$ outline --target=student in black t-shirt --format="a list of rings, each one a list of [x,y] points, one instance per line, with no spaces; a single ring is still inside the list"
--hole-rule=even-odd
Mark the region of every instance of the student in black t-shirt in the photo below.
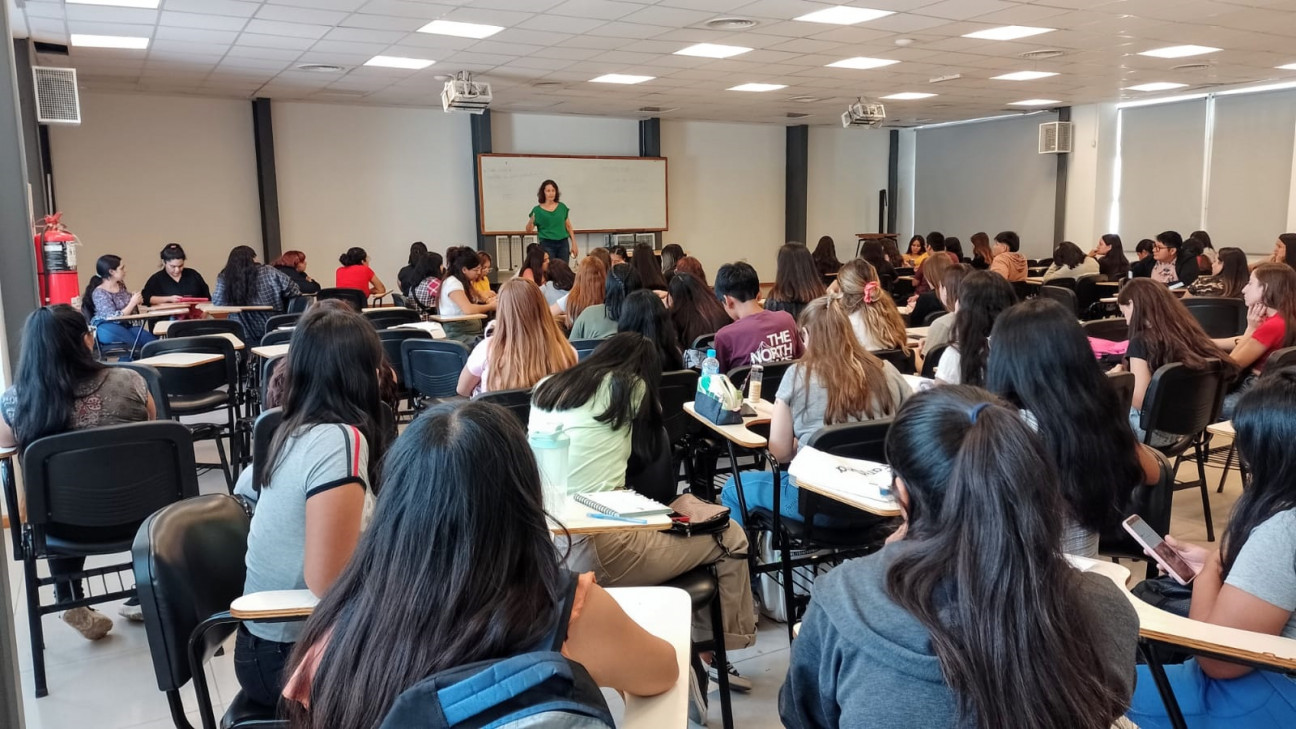
[[[152,306],[177,302],[181,298],[211,299],[209,286],[198,272],[185,266],[186,256],[184,249],[178,244],[170,243],[163,248],[160,254],[163,268],[152,275],[147,281],[142,291],[143,303]]]

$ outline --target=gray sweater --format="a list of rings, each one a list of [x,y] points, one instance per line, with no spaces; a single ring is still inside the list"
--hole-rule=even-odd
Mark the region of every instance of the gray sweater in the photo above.
[[[937,727],[975,727],[976,721],[960,716],[958,698],[945,683],[926,628],[918,620],[893,602],[884,590],[886,569],[905,544],[901,541],[867,557],[849,561],[816,580],[814,595],[793,648],[788,674],[780,694],[779,708],[783,724],[790,729],[815,729],[835,727],[886,727],[890,729],[933,729]],[[1089,611],[1101,629],[1091,638],[1100,649],[1114,674],[1122,677],[1121,693],[1128,699],[1133,689],[1138,620],[1133,608],[1110,581],[1098,575],[1083,575],[1084,600],[1075,609]]]

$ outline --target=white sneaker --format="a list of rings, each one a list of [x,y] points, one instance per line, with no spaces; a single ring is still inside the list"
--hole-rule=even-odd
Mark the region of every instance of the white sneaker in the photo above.
[[[129,621],[139,623],[143,621],[142,609],[138,603],[134,604],[127,602],[120,607],[118,611],[119,615]]]
[[[87,640],[96,641],[106,636],[113,626],[111,619],[88,607],[78,607],[64,611],[61,617],[64,622],[82,634]]]
[[[744,693],[750,692],[753,688],[753,684],[751,680],[740,675],[736,670],[731,663],[727,663],[725,667],[727,669],[729,685],[732,690]],[[716,665],[713,664],[708,666],[708,673],[711,680],[716,682],[718,688],[719,677]]]

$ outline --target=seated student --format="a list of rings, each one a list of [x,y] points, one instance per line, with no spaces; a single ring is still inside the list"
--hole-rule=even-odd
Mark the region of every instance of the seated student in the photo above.
[[[794,729],[859,726],[861,716],[872,726],[905,729],[936,727],[1066,727],[1070,729],[1106,729],[1126,710],[1132,692],[1139,619],[1121,591],[1106,577],[1071,569],[1059,547],[1062,524],[1055,469],[1043,454],[1043,445],[1020,416],[974,387],[950,387],[918,393],[903,406],[890,430],[885,448],[906,522],[879,552],[844,563],[818,579],[797,640],[793,643],[787,677],[780,693],[779,710],[784,726]]]
[[[550,262],[550,256],[536,243],[531,243],[526,249],[522,265],[516,277],[533,282],[538,286],[542,286],[547,280],[547,273]]]
[[[566,328],[570,329],[581,312],[587,307],[604,302],[607,273],[607,269],[601,259],[592,250],[579,264],[574,276],[572,286],[568,292],[551,305],[550,310],[555,317],[559,317]]]
[[[799,360],[787,369],[776,394],[769,438],[769,452],[782,463],[789,463],[801,444],[825,425],[866,421],[893,416],[911,392],[910,386],[890,363],[878,359],[856,340],[840,294],[830,294],[812,302],[803,313],[801,323],[805,336],[805,351]],[[742,493],[748,510],[773,508],[774,485],[771,472],[744,472],[742,479]],[[780,512],[784,518],[801,521],[797,488],[790,483],[785,469],[780,474]],[[731,518],[741,523],[743,517],[735,478],[730,477],[721,492],[721,503],[731,508]]]
[[[178,244],[172,242],[163,248],[160,255],[163,268],[149,277],[142,291],[143,301],[146,305],[153,306],[178,302],[183,298],[211,299],[210,289],[200,273],[185,266],[186,256],[184,249]]]
[[[91,277],[82,296],[83,313],[95,328],[95,335],[100,344],[124,344],[130,347],[129,351],[121,356],[120,361],[129,361],[137,356],[144,345],[156,339],[144,323],[131,320],[109,321],[114,318],[138,313],[143,299],[142,293],[130,293],[124,282],[125,266],[119,256],[107,254],[96,260],[96,274]]]
[[[874,240],[866,240],[861,245],[861,253],[860,257],[872,265],[876,272],[878,281],[882,288],[889,291],[896,280],[895,269],[887,255],[886,250],[880,241]]]
[[[768,311],[786,311],[795,321],[808,303],[824,295],[826,291],[822,277],[818,271],[811,253],[804,245],[797,243],[788,243],[781,247],[778,254],[775,281],[765,301],[764,308]]]
[[[699,260],[690,256],[685,256],[678,261],[676,265],[676,272],[683,273],[687,273],[697,278],[710,292],[711,288],[706,273]]]
[[[1010,282],[1024,281],[1028,276],[1028,261],[1018,252],[1021,240],[1014,231],[1004,231],[997,235],[991,248],[994,257],[991,263],[989,270],[1000,275],[1006,280]]]
[[[681,245],[672,243],[664,246],[661,251],[661,272],[666,283],[669,286],[670,281],[675,273],[679,260],[685,257],[685,253]]]
[[[457,391],[464,398],[491,391],[530,388],[543,377],[576,364],[577,354],[551,315],[539,289],[531,282],[514,277],[500,288],[499,304],[493,332],[474,347],[459,377]]]
[[[411,289],[410,295],[417,303],[425,309],[435,311],[437,307],[444,269],[441,253],[429,252],[420,258],[415,265],[413,277],[419,280]]]
[[[678,269],[669,286],[670,298],[670,316],[676,332],[678,341],[682,347],[689,348],[698,337],[715,333],[730,322],[728,315],[706,286],[704,281],[691,274],[683,272]]]
[[[795,319],[785,311],[772,311],[763,309],[757,299],[760,286],[758,274],[746,261],[723,265],[716,274],[715,293],[733,322],[718,330],[714,345],[722,374],[741,366],[791,360],[801,356],[802,345]]]
[[[991,271],[974,271],[966,275],[959,286],[953,326],[953,338],[941,357],[934,378],[941,383],[981,385],[985,382],[985,368],[989,352],[989,338],[993,325],[1000,314],[1017,302],[1014,291],[1003,277]]]
[[[383,364],[383,351],[374,327],[359,314],[342,307],[314,306],[299,319],[287,358],[287,390],[282,412],[283,421],[271,441],[266,462],[257,470],[261,481],[247,479],[257,497],[247,542],[245,594],[270,590],[309,589],[315,596],[325,596],[350,558],[374,504],[374,475],[385,451],[378,373]],[[235,641],[234,671],[246,697],[255,702],[273,707],[283,687],[288,656],[302,631],[302,623],[243,623]]]
[[[995,321],[986,378],[986,388],[1026,414],[1055,465],[1064,506],[1063,552],[1092,558],[1098,556],[1099,534],[1117,525],[1134,485],[1157,482],[1160,472],[1156,459],[1137,444],[1116,391],[1099,366],[1083,329],[1069,310],[1053,300],[1035,299],[1011,307]]]
[[[1146,278],[1151,277],[1152,270],[1156,263],[1153,253],[1155,243],[1150,239],[1143,239],[1136,245],[1135,252],[1138,259],[1130,264],[1129,273],[1130,278]]]
[[[1188,288],[1188,296],[1206,296],[1243,299],[1243,291],[1249,280],[1248,264],[1246,255],[1241,249],[1233,247],[1224,247],[1215,254],[1211,267],[1211,275],[1198,277]]]
[[[548,278],[540,288],[548,304],[553,305],[568,295],[575,282],[575,274],[565,261],[558,260],[551,260],[548,269]]]
[[[371,296],[380,297],[387,293],[386,287],[368,264],[368,254],[363,248],[353,247],[339,257],[341,265],[336,271],[336,287],[353,289],[361,291],[366,297]]]
[[[53,305],[35,310],[26,319],[13,385],[0,396],[0,447],[24,449],[39,438],[66,432],[155,419],[156,408],[143,378],[132,370],[107,366],[94,359],[92,338],[84,317],[69,305]],[[62,620],[90,640],[99,640],[113,628],[112,620],[88,606],[64,610]],[[85,557],[57,557],[46,560],[53,578],[83,571]],[[63,603],[84,598],[83,580],[73,579],[54,583],[56,602]],[[137,601],[129,601],[120,614],[132,620],[142,620]]]
[[[1055,279],[1078,279],[1085,276],[1097,275],[1101,272],[1099,263],[1092,258],[1087,257],[1081,249],[1070,241],[1062,241],[1055,249],[1052,263],[1041,278],[1045,284]]]
[[[473,283],[481,277],[481,262],[476,250],[460,246],[449,261],[446,274],[442,281],[438,294],[437,305],[438,314],[442,317],[460,317],[473,314],[486,314],[497,310],[497,300],[487,299],[474,288]],[[447,338],[472,346],[483,333],[483,324],[480,319],[441,322]]]
[[[1099,273],[1105,276],[1110,280],[1118,280],[1128,277],[1130,265],[1123,251],[1123,246],[1120,236],[1116,234],[1104,234],[1098,241],[1094,248],[1086,255],[1097,262]]]
[[[667,309],[660,299],[651,291],[641,289],[630,294],[626,299],[618,319],[618,332],[633,332],[639,334],[657,345],[660,355],[662,372],[684,370],[681,348]]]
[[[935,319],[928,327],[927,335],[920,341],[920,351],[926,355],[936,347],[949,344],[953,335],[955,316],[954,312],[957,307],[959,287],[967,274],[974,270],[969,264],[961,264],[947,269],[937,288],[937,294],[947,313]]]
[[[478,255],[481,266],[481,275],[473,282],[473,286],[479,294],[487,300],[492,300],[497,296],[496,292],[492,289],[489,277],[493,269],[493,260],[490,254],[484,251],[479,251]]]
[[[605,339],[616,333],[618,320],[626,297],[631,293],[640,288],[638,276],[628,264],[616,264],[606,276],[604,294],[602,303],[588,305],[575,317],[569,337],[571,341],[594,339]]]
[[[1199,276],[1196,255],[1180,255],[1183,244],[1181,236],[1176,231],[1163,231],[1157,238],[1152,251],[1154,262],[1150,276],[1155,280],[1167,285],[1174,284],[1190,285]]]
[[[499,406],[474,402],[439,405],[416,419],[394,443],[382,481],[382,498],[352,558],[306,624],[290,664],[294,669],[283,695],[297,703],[298,725],[322,729],[370,729],[380,724],[402,692],[435,673],[481,661],[551,648],[544,642],[556,626],[566,634],[561,653],[584,666],[598,685],[637,695],[655,695],[672,687],[678,672],[674,649],[636,624],[595,581],[594,573],[574,574],[561,564],[544,515],[540,476],[525,435],[513,416]]]
[[[596,258],[603,263],[605,269],[611,269],[612,259],[611,254],[607,248],[600,246],[591,249],[588,255]]]
[[[973,255],[969,264],[973,270],[988,270],[993,260],[994,256],[990,243],[988,235],[984,232],[977,232],[972,235],[970,239],[973,246]]]
[[[1218,257],[1218,253],[1215,249],[1210,235],[1205,230],[1198,230],[1192,232],[1185,241],[1185,246],[1191,242],[1193,247],[1197,249],[1198,267],[1199,271],[1206,271],[1212,269]]]
[[[302,294],[311,294],[318,293],[322,286],[306,274],[306,256],[302,251],[290,250],[285,252],[270,265],[285,275],[296,284]]]
[[[659,263],[652,247],[643,243],[634,245],[632,256],[628,262],[636,273],[642,287],[654,291],[665,292],[668,288]]]
[[[1166,364],[1181,363],[1191,370],[1205,370],[1207,359],[1216,359],[1223,365],[1225,377],[1231,381],[1235,379],[1239,368],[1230,360],[1226,351],[1210,339],[1199,323],[1165,286],[1148,279],[1132,279],[1122,287],[1117,297],[1117,304],[1129,326],[1126,362],[1117,368],[1126,370],[1135,375],[1135,389],[1128,419],[1136,436],[1141,442],[1146,434],[1140,427],[1141,413],[1153,373]],[[1172,441],[1172,437],[1153,434],[1152,445],[1165,445]]]
[[[908,245],[907,250],[902,257],[904,265],[911,267],[916,269],[925,259],[927,255],[926,241],[922,235],[915,234],[911,239]]]
[[[926,241],[926,250],[929,256],[941,252],[945,253],[952,263],[957,263],[961,262],[958,254],[949,250],[947,244],[947,240],[953,240],[958,243],[957,238],[947,239],[942,233],[934,231],[928,234]]]
[[[1275,242],[1275,246],[1271,256],[1265,261],[1283,264],[1296,268],[1296,233],[1285,233],[1279,235]],[[1260,264],[1254,264],[1253,268]]]
[[[927,258],[915,273],[915,282],[921,281],[915,288],[915,292],[910,298],[909,303],[910,307],[909,320],[915,326],[922,326],[930,314],[945,311],[936,289],[948,268],[958,265],[945,255],[935,255]]]
[[[1214,341],[1223,348],[1231,345],[1229,357],[1243,371],[1243,375],[1225,400],[1221,414],[1224,419],[1229,418],[1242,392],[1250,388],[1263,371],[1270,355],[1276,350],[1296,345],[1296,269],[1277,263],[1263,263],[1252,272],[1249,281],[1243,291],[1245,303],[1248,307],[1248,324],[1246,332],[1241,336]]]
[[[831,236],[825,235],[820,238],[812,254],[816,269],[827,285],[842,266],[836,255],[835,244]]]
[[[411,296],[412,289],[422,280],[416,277],[416,269],[419,260],[429,252],[424,242],[419,241],[411,244],[407,265],[401,268],[398,274],[398,287],[401,294],[406,297]]]
[[[1247,486],[1234,507],[1219,549],[1204,548],[1167,535],[1166,542],[1200,571],[1193,581],[1189,618],[1209,624],[1296,639],[1296,497],[1296,453],[1290,445],[1296,441],[1296,370],[1287,368],[1266,376],[1240,399],[1233,420],[1239,457],[1251,468]],[[1229,662],[1201,657],[1164,668],[1188,727],[1277,729],[1296,725],[1296,683],[1290,677]],[[1159,729],[1172,726],[1147,666],[1138,666],[1138,684],[1127,716],[1145,729]]]
[[[287,301],[302,294],[293,281],[275,268],[256,262],[256,252],[248,246],[238,246],[230,251],[226,266],[218,275],[212,302],[219,306],[271,306],[273,311],[244,311],[230,316],[243,325],[246,339],[250,342],[259,342],[265,333],[266,323],[270,316],[285,311]]]
[[[857,258],[842,266],[836,279],[836,286],[842,297],[842,306],[849,318],[855,337],[863,348],[869,351],[896,349],[908,352],[909,346],[904,320],[890,296],[881,285],[876,271],[870,263],[862,258]]]
[[[669,445],[661,442],[662,422],[657,394],[661,377],[658,348],[638,334],[622,332],[607,340],[582,362],[541,382],[534,390],[529,425],[530,432],[551,431],[558,425],[569,439],[568,493],[615,490],[626,487],[628,467],[654,463]],[[747,562],[748,541],[740,525],[731,522],[725,533],[710,536],[684,537],[660,531],[634,531],[609,533],[573,538],[566,565],[577,571],[593,570],[599,582],[606,586],[658,585],[702,565],[715,564],[720,584],[726,648],[737,649],[752,645],[757,634]],[[697,640],[710,640],[709,620],[704,608],[695,620],[694,635]],[[735,688],[751,684],[736,676],[732,678]]]
[[[609,251],[610,261],[609,271],[612,265],[613,266],[628,262],[629,257],[626,248],[623,246],[615,246]]]
[[[969,260],[964,258],[961,242],[959,238],[953,236],[949,236],[945,238],[946,253],[957,263],[963,263]]]

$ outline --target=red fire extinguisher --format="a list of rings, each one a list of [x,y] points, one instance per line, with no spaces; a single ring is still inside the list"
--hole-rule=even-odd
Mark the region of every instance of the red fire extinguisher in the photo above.
[[[45,216],[37,226],[38,231],[35,238],[37,269],[41,301],[43,305],[56,304],[69,304],[79,292],[76,263],[76,248],[79,240],[61,222],[61,212]]]

